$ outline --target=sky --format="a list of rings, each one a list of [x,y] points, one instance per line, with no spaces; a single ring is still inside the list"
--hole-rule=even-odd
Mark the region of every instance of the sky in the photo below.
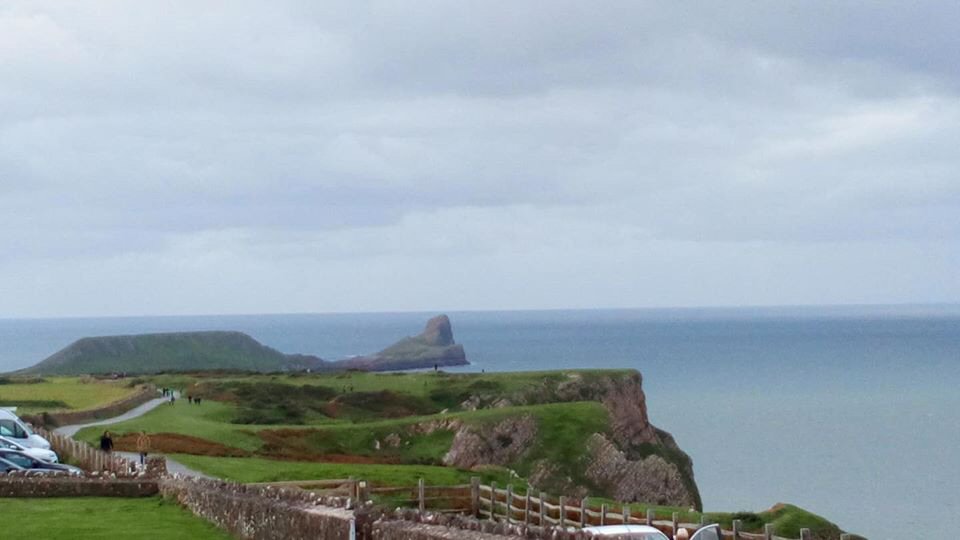
[[[960,33],[960,4],[953,2],[727,2],[421,1],[393,2],[4,0],[0,5],[0,317],[693,306],[960,303]]]

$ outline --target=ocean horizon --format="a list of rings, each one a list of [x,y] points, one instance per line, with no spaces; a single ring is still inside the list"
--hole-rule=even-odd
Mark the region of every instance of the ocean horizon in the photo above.
[[[795,504],[827,517],[846,530],[875,539],[946,535],[953,526],[942,518],[960,511],[960,461],[955,450],[960,442],[960,305],[943,305],[616,309],[527,311],[448,311],[456,340],[464,346],[471,365],[447,371],[521,371],[584,368],[633,368],[642,372],[651,422],[672,434],[691,457],[706,511],[762,511],[781,501]],[[0,319],[0,372],[28,367],[83,336],[237,329],[282,352],[314,354],[330,360],[374,352],[404,336],[417,334],[433,312],[166,316],[38,319]]]

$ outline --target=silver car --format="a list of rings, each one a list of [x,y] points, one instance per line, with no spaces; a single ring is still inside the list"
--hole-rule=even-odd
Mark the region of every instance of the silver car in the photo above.
[[[654,527],[643,525],[611,525],[607,526],[589,527],[582,529],[597,538],[610,538],[636,540],[671,540],[669,537]],[[689,540],[724,540],[719,525],[714,524],[702,527]]]

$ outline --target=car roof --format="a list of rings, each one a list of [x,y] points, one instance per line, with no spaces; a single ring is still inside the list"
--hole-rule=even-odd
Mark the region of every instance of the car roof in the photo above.
[[[645,525],[608,525],[606,526],[602,526],[588,527],[583,529],[584,532],[605,534],[606,535],[612,535],[634,533],[662,533],[660,530],[654,527]]]

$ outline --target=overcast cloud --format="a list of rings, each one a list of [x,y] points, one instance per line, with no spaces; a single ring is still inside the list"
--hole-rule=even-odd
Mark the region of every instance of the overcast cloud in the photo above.
[[[960,75],[959,4],[952,2],[730,2],[703,4],[671,2],[244,2],[6,1],[0,7],[0,316],[90,315],[851,303],[959,302],[960,294]]]

